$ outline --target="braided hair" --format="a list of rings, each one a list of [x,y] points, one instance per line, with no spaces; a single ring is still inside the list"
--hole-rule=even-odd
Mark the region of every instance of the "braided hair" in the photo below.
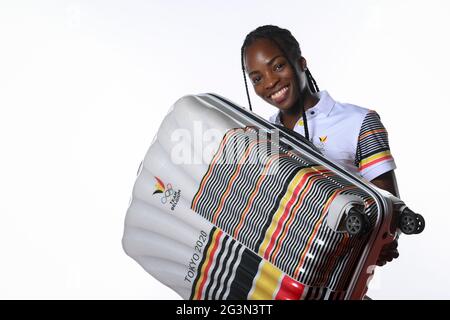
[[[295,67],[295,63],[301,56],[301,50],[298,42],[289,30],[272,25],[265,25],[257,28],[247,35],[241,48],[241,62],[245,86],[250,110],[252,111],[252,107],[248,88],[244,63],[244,59],[245,49],[258,39],[267,39],[273,42],[281,51],[287,59],[293,70],[297,80],[299,79],[299,75]],[[316,82],[308,68],[306,71],[307,81],[310,89],[314,92],[320,92]],[[305,136],[309,141],[309,135],[304,106],[301,103],[301,108],[305,131]]]

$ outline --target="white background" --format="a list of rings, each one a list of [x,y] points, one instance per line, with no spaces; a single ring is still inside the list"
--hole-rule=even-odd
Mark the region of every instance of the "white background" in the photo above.
[[[403,236],[400,243],[400,258],[377,271],[369,295],[376,299],[450,299],[449,255],[450,217],[447,201],[449,197],[448,138],[449,105],[448,100],[450,5],[448,1],[335,1],[29,1],[11,1],[0,2],[0,298],[74,299],[179,299],[177,294],[154,279],[122,251],[121,242],[123,223],[138,166],[169,107],[181,96],[193,93],[216,92],[242,105],[247,105],[240,63],[240,48],[246,34],[261,24],[275,24],[290,30],[299,41],[304,55],[320,88],[328,90],[334,99],[376,109],[389,131],[391,148],[398,166],[396,172],[402,197],[412,209],[423,214],[427,221],[426,231],[418,236]],[[265,117],[276,111],[251,93],[254,110]]]

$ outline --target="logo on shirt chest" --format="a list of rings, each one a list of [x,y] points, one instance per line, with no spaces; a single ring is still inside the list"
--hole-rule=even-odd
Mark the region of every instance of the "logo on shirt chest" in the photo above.
[[[317,144],[316,145],[316,146],[319,150],[323,152],[325,148],[325,145],[328,139],[328,136],[319,136],[319,140]]]

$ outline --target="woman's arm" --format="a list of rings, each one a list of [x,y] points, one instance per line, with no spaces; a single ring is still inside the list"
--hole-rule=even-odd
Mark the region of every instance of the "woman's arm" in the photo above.
[[[378,187],[389,192],[395,196],[399,198],[400,197],[396,179],[395,175],[394,170],[391,170],[379,176],[371,181],[374,184]]]
[[[396,179],[394,169],[383,174],[376,178],[370,181],[378,187],[389,192],[395,196],[399,198],[399,193]],[[382,266],[391,261],[399,256],[399,253],[397,249],[398,243],[396,239],[394,241],[384,246],[381,252],[377,262],[377,266]]]

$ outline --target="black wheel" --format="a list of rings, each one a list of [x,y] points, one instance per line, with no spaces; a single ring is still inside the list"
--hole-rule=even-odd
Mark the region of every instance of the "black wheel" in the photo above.
[[[361,235],[366,233],[368,229],[369,222],[366,216],[363,214],[355,210],[350,210],[350,211],[345,221],[345,225],[347,232],[351,235]]]
[[[400,229],[403,233],[408,235],[416,233],[418,227],[420,222],[417,218],[415,213],[409,212],[405,212],[401,215],[400,220]]]
[[[416,214],[416,219],[418,223],[418,225],[415,233],[418,234],[422,232],[424,230],[425,226],[425,221],[422,215],[418,214]]]

